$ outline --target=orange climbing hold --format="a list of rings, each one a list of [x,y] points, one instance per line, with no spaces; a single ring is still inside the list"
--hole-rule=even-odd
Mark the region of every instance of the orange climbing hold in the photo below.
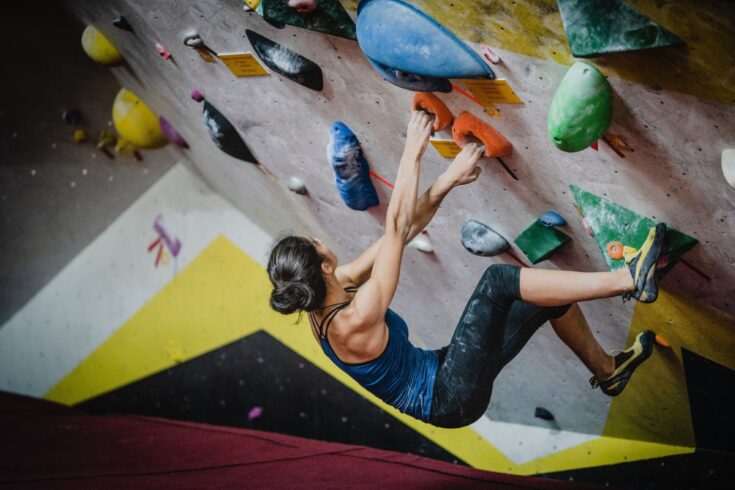
[[[512,152],[512,145],[504,136],[491,126],[474,115],[468,112],[464,111],[455,120],[452,129],[453,139],[458,146],[463,147],[468,136],[472,136],[480,140],[485,147],[485,157],[496,157],[509,156]]]
[[[413,111],[418,110],[424,110],[435,116],[433,128],[434,131],[442,130],[450,126],[454,119],[453,115],[446,105],[436,96],[432,93],[428,92],[417,92],[413,98],[411,108]]]
[[[656,343],[664,347],[670,347],[671,345],[667,339],[660,334],[656,333],[655,338]]]
[[[621,260],[624,256],[624,247],[622,243],[617,241],[607,243],[607,252],[610,258],[614,260]]]

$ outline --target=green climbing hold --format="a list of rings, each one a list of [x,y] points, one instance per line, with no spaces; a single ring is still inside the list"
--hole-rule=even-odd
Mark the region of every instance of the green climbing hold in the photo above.
[[[350,39],[356,40],[356,30],[354,22],[338,0],[320,0],[316,9],[309,13],[298,13],[295,8],[289,7],[287,0],[262,0],[258,6],[256,11],[262,15],[264,19],[270,22],[283,23],[303,28]]]
[[[591,1],[587,0],[558,0],[559,9],[569,44],[575,57],[589,57],[609,53],[639,50],[678,44],[683,44],[682,40],[622,0]]]
[[[619,242],[628,247],[639,248],[646,238],[651,227],[655,225],[654,221],[596,195],[582,190],[576,186],[570,185],[571,190],[581,214],[587,222],[598,245],[610,269],[614,270],[624,266],[624,259],[614,260],[607,254],[607,245],[611,242]],[[667,227],[663,248],[662,256],[669,256],[666,260],[667,265],[658,271],[661,277],[672,268],[681,256],[697,244],[697,240],[670,227]]]
[[[574,152],[582,150],[599,139],[607,130],[611,122],[612,108],[612,92],[609,82],[595,67],[583,62],[576,62],[568,71],[562,80],[551,102],[547,120],[547,126],[548,134],[554,144],[560,149],[567,152]]]
[[[569,236],[555,228],[543,225],[540,219],[537,219],[515,239],[515,243],[524,253],[533,265],[547,258],[556,250],[563,245],[571,240]]]

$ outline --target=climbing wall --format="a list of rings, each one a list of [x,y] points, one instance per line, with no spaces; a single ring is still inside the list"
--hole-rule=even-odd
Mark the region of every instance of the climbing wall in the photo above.
[[[349,260],[380,236],[402,147],[413,93],[386,82],[369,64],[355,40],[289,25],[278,29],[236,0],[195,2],[69,1],[63,2],[84,25],[94,24],[118,48],[126,63],[106,69],[173,125],[190,147],[172,150],[180,162],[0,329],[0,387],[98,410],[124,410],[275,430],[418,452],[483,468],[527,474],[553,473],[660,458],[693,456],[695,448],[733,451],[732,441],[718,436],[718,414],[698,388],[714,372],[724,380],[733,380],[735,260],[731,252],[735,191],[725,182],[720,167],[720,152],[735,145],[735,115],[733,83],[735,25],[717,9],[734,9],[727,1],[700,7],[683,16],[684,2],[630,2],[685,41],[686,45],[588,59],[607,76],[613,92],[611,143],[569,154],[558,150],[547,136],[546,118],[556,88],[573,61],[555,2],[483,2],[483,6],[411,1],[466,41],[478,54],[486,44],[503,60],[491,68],[510,85],[523,104],[500,104],[492,116],[458,90],[439,95],[455,115],[468,110],[491,124],[513,143],[512,156],[483,160],[481,178],[450,193],[426,232],[435,252],[406,248],[399,288],[391,307],[407,319],[414,344],[431,349],[445,345],[482,270],[492,263],[516,263],[507,253],[490,259],[469,254],[460,243],[460,227],[470,218],[486,223],[512,242],[545,211],[553,208],[566,218],[570,242],[533,267],[590,271],[607,270],[608,262],[584,226],[570,184],[655,221],[663,221],[699,242],[665,278],[661,301],[647,307],[610,298],[581,305],[604,348],[620,349],[645,327],[663,331],[672,347],[659,349],[617,400],[589,389],[587,370],[546,326],[497,379],[487,415],[471,427],[449,432],[416,422],[377,401],[327,362],[297,317],[282,318],[267,309],[268,282],[263,269],[271,241],[282,233],[311,233],[332,246],[342,261]],[[121,302],[101,301],[82,310],[56,309],[65,290],[86,294],[73,279],[103,268],[106,253],[140,246],[125,240],[148,231],[159,213],[183,247],[165,274],[142,280],[160,269],[114,278],[130,289],[145,283]],[[266,76],[238,77],[216,56],[209,61],[182,40],[194,29],[215,54],[253,51],[247,28],[315,62],[323,74],[323,90],[315,92],[268,68]],[[331,124],[340,119],[358,136],[381,204],[362,212],[348,208],[339,196],[327,156]],[[195,88],[233,124],[259,166],[224,154],[213,142],[202,118],[202,105],[190,97]],[[421,187],[429,185],[451,162],[430,146],[421,166]],[[73,318],[63,349],[45,333],[44,321]],[[285,186],[293,176],[304,182],[307,194],[292,193]],[[26,371],[20,369],[41,353],[54,360]],[[124,16],[134,31],[115,28],[111,19]],[[151,258],[130,255],[121,267]],[[539,407],[551,412],[553,420],[535,416]],[[357,2],[342,2],[353,19]],[[531,263],[516,245],[511,252],[527,263]],[[156,50],[157,43],[172,55],[166,60]],[[452,81],[463,93],[469,90],[465,81]],[[447,129],[435,137],[452,139]]]

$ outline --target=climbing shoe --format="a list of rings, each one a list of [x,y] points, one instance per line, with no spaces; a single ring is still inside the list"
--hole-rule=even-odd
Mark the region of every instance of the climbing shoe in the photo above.
[[[633,345],[629,348],[621,352],[614,353],[615,365],[615,369],[612,375],[605,379],[600,379],[594,376],[590,379],[590,383],[593,388],[599,387],[604,393],[610,396],[617,396],[622,392],[636,368],[651,355],[655,338],[655,334],[651,331],[647,330],[638,334]]]
[[[657,299],[658,291],[658,277],[655,273],[656,269],[656,263],[662,251],[666,227],[665,223],[659,223],[649,231],[648,237],[638,250],[634,253],[625,255],[625,262],[629,269],[634,281],[635,290],[623,293],[623,300],[627,301],[632,298],[644,303],[651,303]]]

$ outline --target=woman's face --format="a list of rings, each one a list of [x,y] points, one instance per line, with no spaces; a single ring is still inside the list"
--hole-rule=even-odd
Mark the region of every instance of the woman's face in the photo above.
[[[329,261],[336,267],[338,263],[338,260],[336,256],[329,247],[322,243],[318,238],[312,237],[307,237],[314,245],[318,253]]]

